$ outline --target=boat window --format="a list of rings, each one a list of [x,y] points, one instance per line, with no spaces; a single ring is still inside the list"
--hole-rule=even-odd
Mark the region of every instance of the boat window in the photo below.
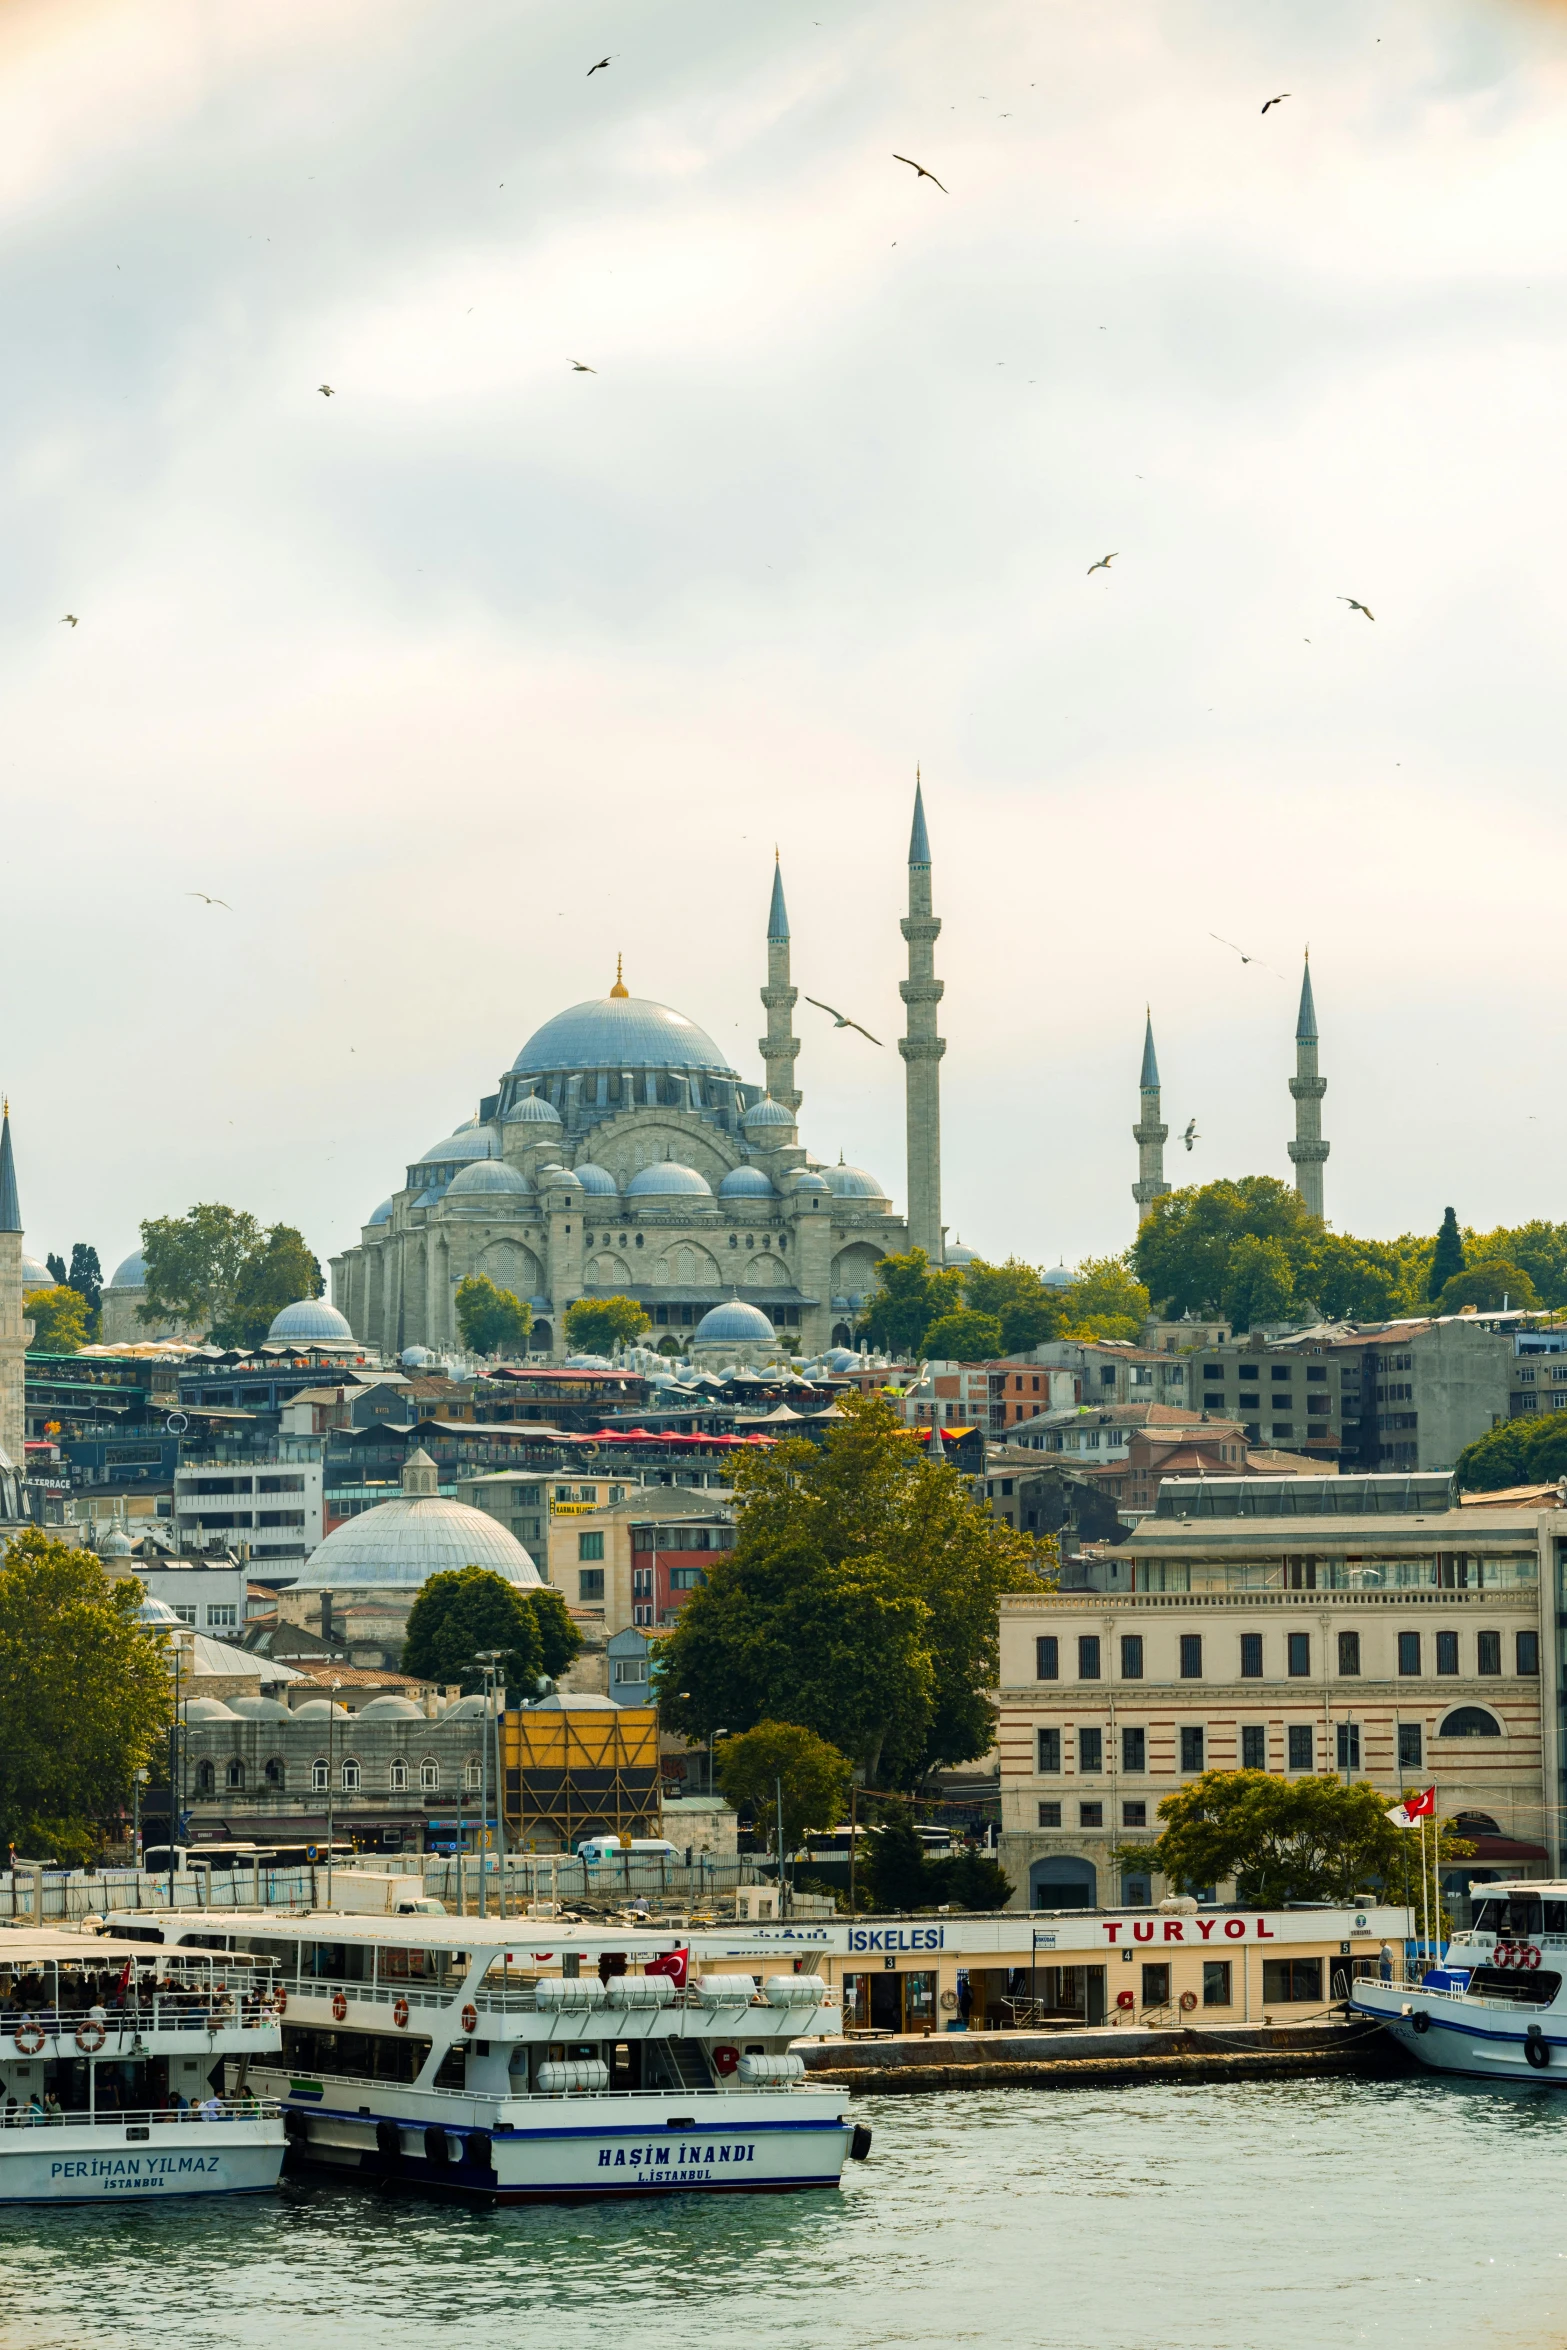
[[[1471,1976],[1469,1988],[1472,1996],[1530,2006],[1546,2006],[1552,2003],[1561,1989],[1562,1977],[1557,1971],[1517,1971],[1480,1966]]]
[[[322,2030],[285,2023],[283,2030],[283,2064],[293,2070],[307,2069],[346,2078],[412,2083],[430,2056],[431,2040],[406,2033],[380,2033]]]
[[[1472,1930],[1478,1933],[1497,1933],[1500,1929],[1500,1922],[1505,1904],[1499,1899],[1493,1898],[1477,1902],[1474,1912]]]
[[[525,1967],[518,1952],[495,1955],[488,1967],[483,1980],[484,1988],[491,1992],[508,1992],[517,1993],[535,1990],[540,1977],[536,1968]]]
[[[379,1949],[379,1980],[383,1984],[404,1984],[414,1987],[441,1989],[457,1988],[466,1977],[469,1963],[467,1953],[393,1946]]]
[[[305,1942],[300,1945],[300,1973],[302,1981],[313,1978],[337,1981],[368,1981],[373,1977],[374,1945],[356,1943]]]
[[[1546,1900],[1544,1904],[1544,1922],[1543,1931],[1548,1935],[1567,1935],[1567,1902]]]
[[[461,2090],[466,2086],[466,2043],[456,2041],[446,2050],[434,2078],[433,2086],[440,2089]]]
[[[1503,1922],[1500,1931],[1518,1938],[1534,1940],[1543,1930],[1542,1902],[1539,1897],[1515,1894],[1505,1906]]]

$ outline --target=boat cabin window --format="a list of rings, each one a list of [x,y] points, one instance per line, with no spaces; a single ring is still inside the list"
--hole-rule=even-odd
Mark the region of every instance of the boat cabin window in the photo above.
[[[498,1954],[491,1960],[483,1979],[483,1988],[490,1993],[520,1993],[534,1991],[540,1978],[537,1967],[527,1962],[520,1952]]]
[[[452,1989],[459,1987],[466,1977],[469,1966],[469,1954],[459,1951],[398,1947],[384,1947],[379,1950],[379,1980],[383,1985],[398,1984],[421,1988]]]
[[[432,2083],[436,2088],[461,2091],[466,2085],[466,2042],[458,2041],[447,2048]]]
[[[1538,1896],[1518,1894],[1510,1896],[1486,1898],[1477,1906],[1473,1931],[1494,1934],[1502,1938],[1535,1939],[1544,1931],[1563,1931],[1561,1923],[1547,1925],[1545,1907]],[[1567,1914],[1567,1904],[1553,1901],[1548,1909],[1559,1922]]]
[[[341,2078],[412,2083],[430,2056],[431,2040],[416,2035],[324,2030],[284,2023],[282,2064],[288,2069],[314,2071]]]
[[[357,1982],[373,1980],[375,1951],[373,1944],[354,1942],[302,1942],[300,1946],[300,1979],[302,1983],[315,1979]]]
[[[1542,1970],[1519,1971],[1482,1966],[1474,1970],[1468,1987],[1472,1996],[1522,2005],[1543,2007],[1552,2004],[1561,1989],[1562,1977],[1558,1972]]]

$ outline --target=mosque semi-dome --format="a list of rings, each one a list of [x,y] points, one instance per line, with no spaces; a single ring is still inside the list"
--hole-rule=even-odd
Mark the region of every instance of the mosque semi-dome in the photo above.
[[[389,1198],[382,1202],[366,1221],[368,1226],[377,1227],[390,1222],[392,1218],[395,1202]]]
[[[401,1496],[378,1504],[337,1526],[313,1552],[294,1588],[346,1593],[358,1590],[418,1591],[432,1574],[475,1566],[492,1571],[518,1587],[537,1588],[542,1581],[528,1552],[499,1521],[484,1512],[438,1495],[436,1465],[419,1449],[404,1464]]]
[[[827,1168],[825,1172],[825,1181],[830,1192],[836,1198],[886,1198],[884,1189],[873,1175],[862,1169],[840,1163],[836,1166]]]
[[[536,1093],[529,1093],[519,1097],[505,1114],[505,1124],[532,1124],[559,1128],[562,1123],[559,1112],[546,1098]]]
[[[585,1193],[593,1196],[618,1197],[618,1187],[613,1176],[608,1170],[593,1162],[580,1162],[574,1170],[577,1179]]]
[[[459,1169],[447,1187],[444,1196],[448,1203],[456,1200],[500,1194],[525,1195],[531,1193],[531,1186],[519,1170],[500,1160],[477,1160]]]
[[[467,1162],[500,1157],[499,1145],[490,1130],[476,1121],[472,1121],[424,1151],[412,1164],[419,1167],[444,1164],[462,1165]]]
[[[552,1017],[529,1038],[512,1065],[513,1073],[530,1076],[579,1073],[590,1070],[693,1069],[732,1077],[735,1073],[710,1037],[690,1018],[662,1004],[623,993],[580,1003]]]
[[[718,1198],[725,1200],[748,1198],[770,1198],[775,1196],[773,1184],[760,1168],[742,1164],[726,1174],[719,1185]]]
[[[776,1344],[776,1334],[772,1323],[759,1308],[740,1299],[730,1299],[717,1304],[705,1314],[693,1333],[692,1344],[701,1346],[731,1344]]]
[[[354,1344],[353,1333],[345,1317],[323,1298],[300,1300],[282,1309],[272,1322],[268,1332],[268,1343],[297,1344],[331,1343]]]
[[[711,1188],[704,1177],[695,1169],[672,1160],[665,1160],[645,1167],[632,1176],[626,1187],[627,1198],[684,1195],[711,1196]]]

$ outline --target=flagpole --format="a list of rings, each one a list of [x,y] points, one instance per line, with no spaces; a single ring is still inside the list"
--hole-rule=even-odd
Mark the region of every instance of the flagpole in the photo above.
[[[1432,1837],[1432,1930],[1439,1964],[1441,1962],[1440,1933],[1440,1896],[1438,1851],[1439,1845],[1439,1830],[1435,1782],[1433,1782],[1431,1819]]]

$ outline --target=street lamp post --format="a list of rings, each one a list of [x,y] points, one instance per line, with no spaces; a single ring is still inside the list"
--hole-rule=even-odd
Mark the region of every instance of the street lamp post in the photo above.
[[[337,1690],[342,1686],[341,1681],[333,1680],[330,1685],[328,1704],[327,1854],[327,1909],[331,1910],[333,1895],[334,1835],[334,1740]]]
[[[496,1846],[498,1857],[498,1894],[499,1914],[503,1919],[506,1914],[505,1885],[505,1834],[503,1812],[504,1791],[498,1698],[499,1672],[505,1650],[493,1649],[474,1653],[483,1673],[485,1705],[483,1753],[487,1772],[492,1739],[494,1750],[496,1821]],[[486,1913],[483,1906],[483,1853],[481,1844],[481,1915]]]
[[[142,1858],[142,1840],[140,1814],[142,1786],[150,1781],[150,1772],[146,1766],[140,1766],[133,1772],[133,1846],[132,1853],[133,1863],[139,1874]]]

